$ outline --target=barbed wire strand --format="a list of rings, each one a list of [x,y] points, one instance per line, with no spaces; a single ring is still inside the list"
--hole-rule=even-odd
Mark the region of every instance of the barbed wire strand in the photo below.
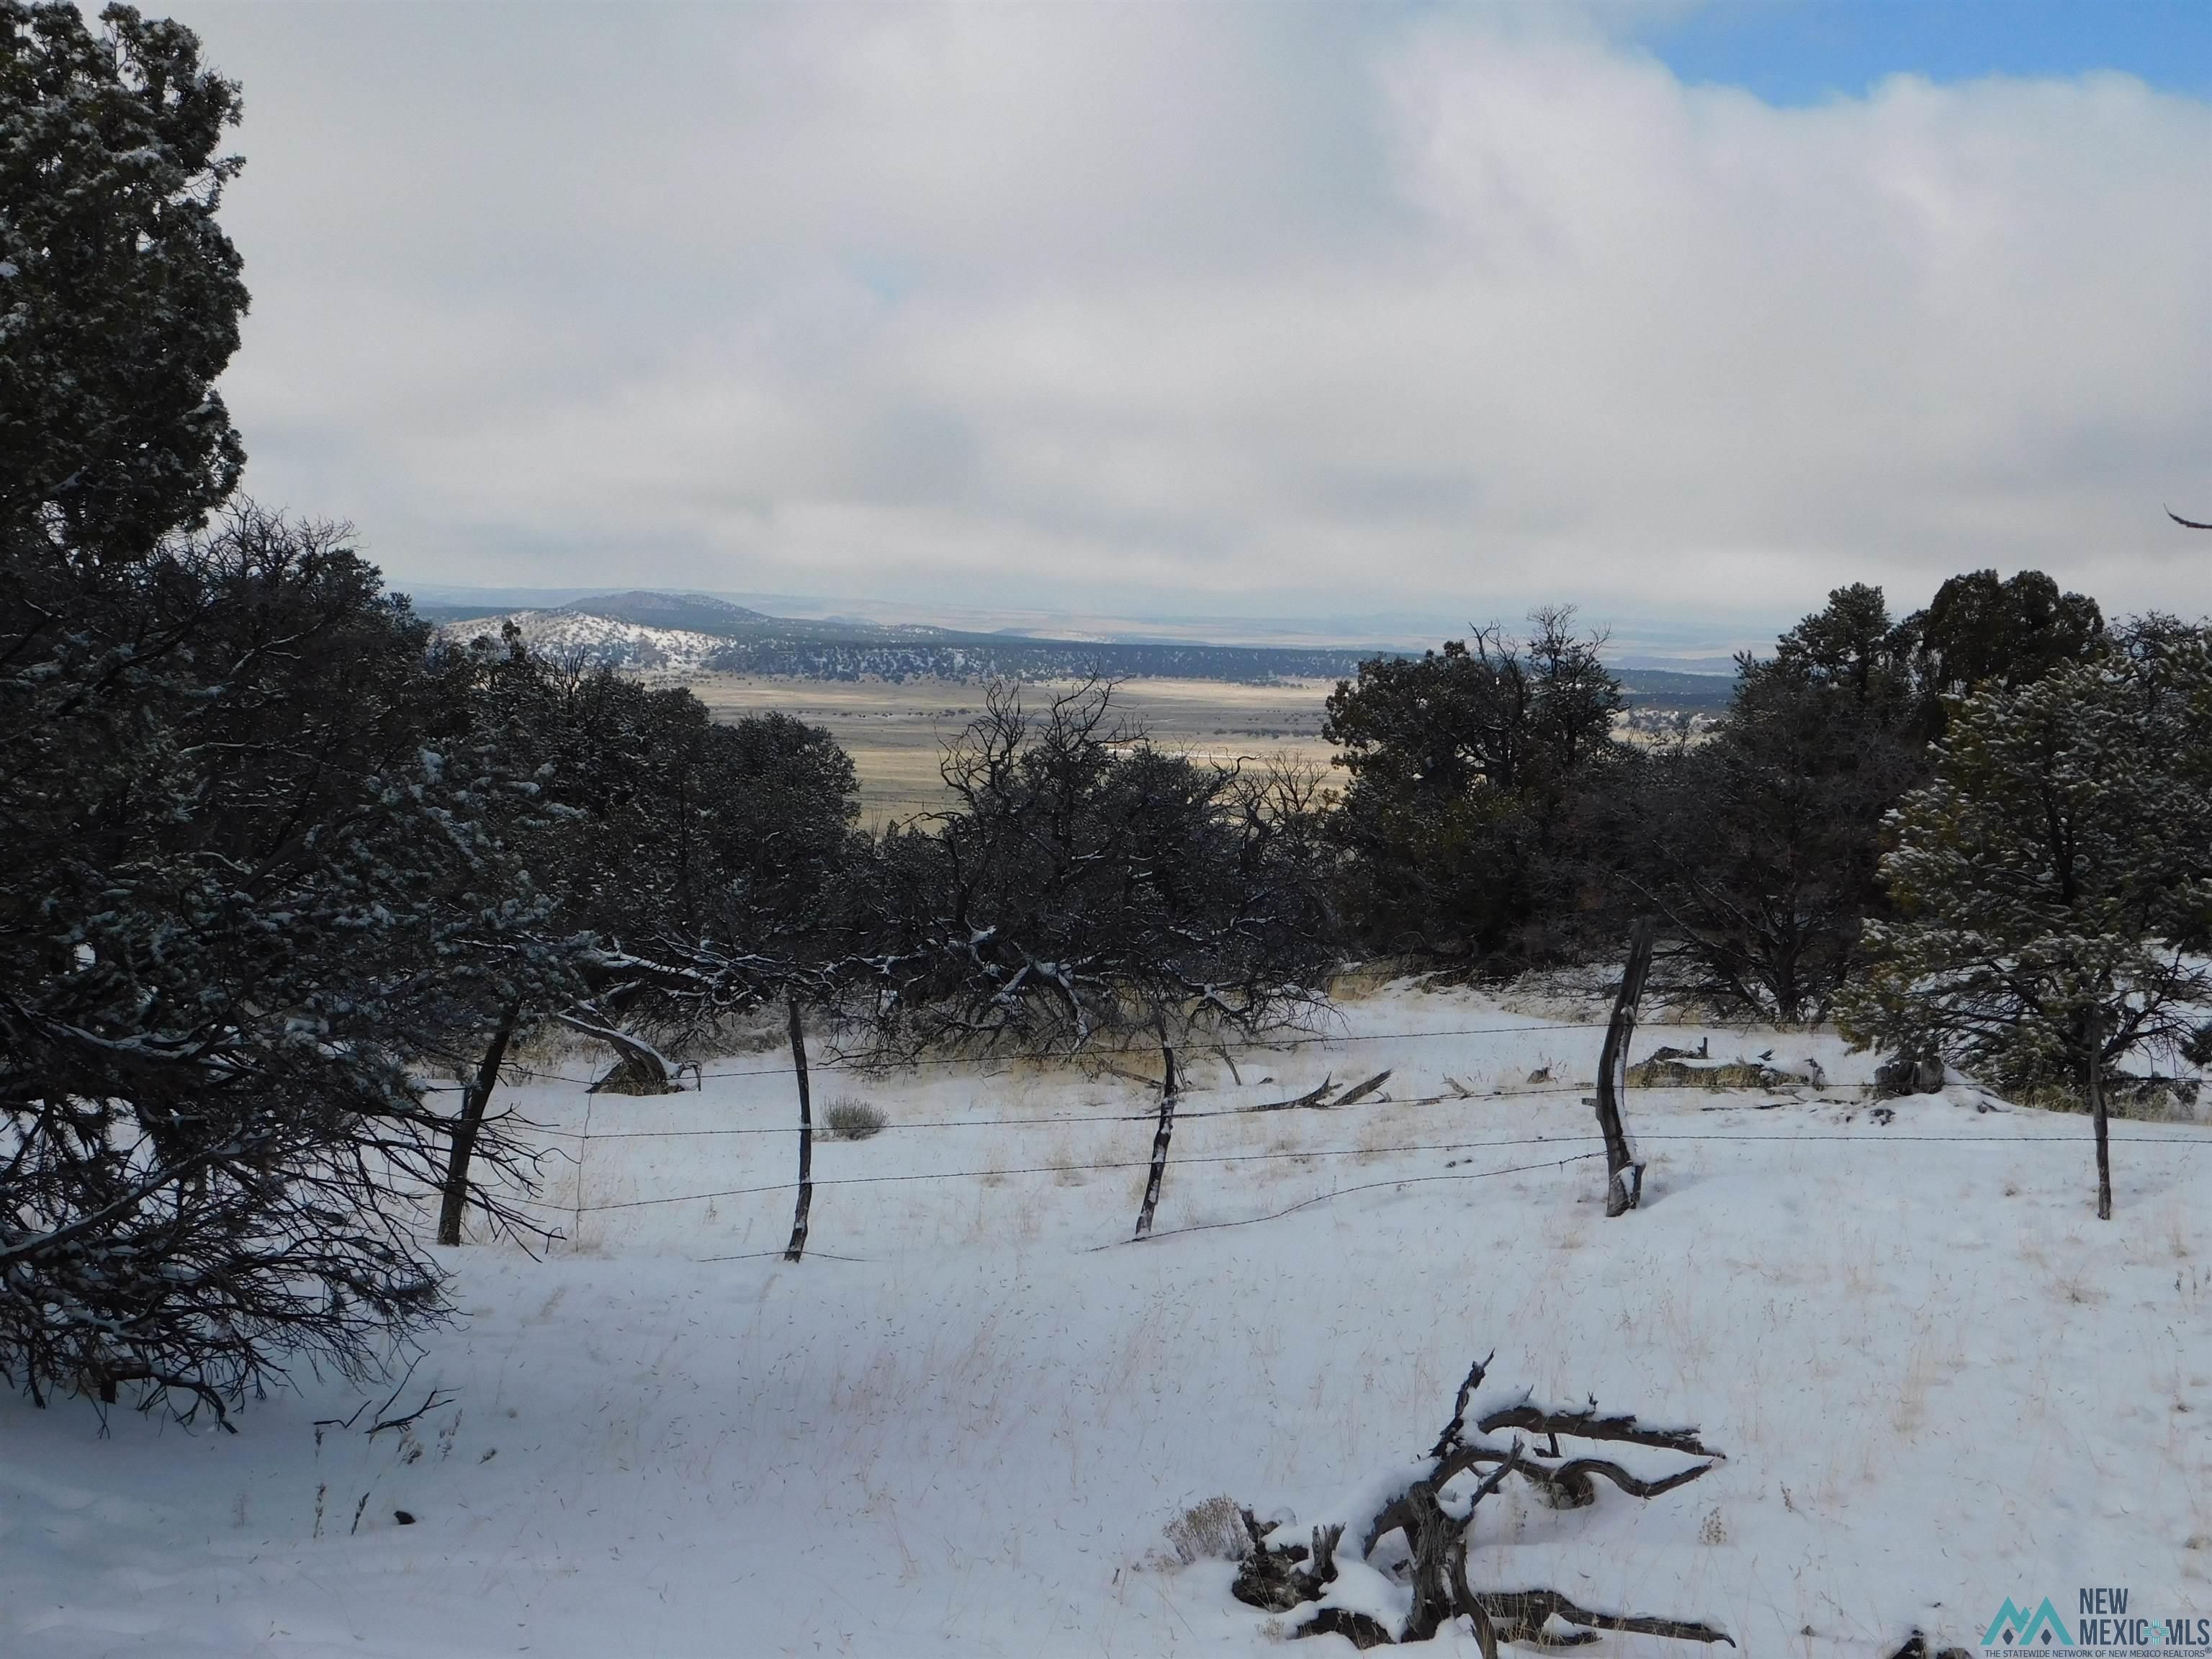
[[[1563,1168],[1573,1163],[1603,1155],[1601,1149],[1554,1160],[1489,1170],[1409,1176],[1338,1188],[1264,1215],[1192,1224],[1156,1231],[1143,1240],[1119,1239],[1091,1248],[1089,1254],[1185,1234],[1256,1224],[1279,1218],[1305,1208],[1360,1192],[1436,1181],[1475,1180],[1523,1172]],[[772,1249],[694,1259],[701,1264],[780,1257],[787,1252]],[[876,1263],[881,1259],[838,1255],[808,1250],[809,1258],[819,1254],[843,1262]]]
[[[1371,1097],[1339,1107],[1322,1103],[1302,1108],[1294,1102],[1269,1103],[1263,1105],[1176,1112],[1176,1122],[1225,1117],[1264,1116],[1292,1110],[1361,1110],[1378,1105],[1419,1106],[1465,1103],[1504,1102],[1528,1097],[1588,1091],[1595,1085],[1585,1083],[1529,1087],[1480,1093],[1431,1096],[1400,1100],[1385,1096]],[[887,1120],[875,1133],[889,1130],[1046,1126],[1085,1123],[1156,1121],[1158,1110],[1155,1108],[1125,1112],[1002,1118],[977,1117],[933,1120]],[[592,1139],[666,1139],[799,1133],[799,1124],[737,1126],[707,1129],[639,1130],[593,1133]],[[557,1138],[579,1139],[578,1133],[508,1115],[505,1120]],[[1178,1099],[1186,1094],[1224,1091],[1219,1090],[1179,1091]]]
[[[1349,1157],[1375,1157],[1534,1145],[1552,1145],[1602,1139],[1601,1133],[1590,1133],[1378,1147],[1325,1148],[1175,1157],[1167,1167]],[[1966,1136],[1917,1133],[1887,1134],[1878,1130],[1863,1134],[1757,1134],[1631,1133],[1631,1140],[1641,1144],[1717,1141],[1846,1142],[1864,1145],[1938,1142],[1995,1147],[2042,1144],[2082,1145],[2083,1136]],[[878,1175],[811,1178],[815,1187],[1003,1177],[1020,1175],[1059,1174],[1150,1168],[1149,1158],[945,1171],[913,1171]],[[787,1180],[726,1189],[586,1205],[564,1205],[520,1198],[507,1200],[526,1207],[563,1211],[577,1216],[790,1190],[795,1182]],[[2212,1146],[2212,1137],[2155,1136],[2110,1136],[2112,1144]]]
[[[1573,1163],[1603,1156],[1602,1148],[1548,1162],[1523,1164],[1483,1171],[1439,1173],[1361,1183],[1310,1197],[1280,1210],[1259,1216],[1195,1224],[1154,1231],[1142,1238],[1121,1238],[1093,1247],[1088,1253],[1096,1253],[1188,1234],[1248,1225],[1280,1218],[1297,1212],[1355,1193],[1431,1182],[1471,1180],[1537,1170],[1564,1168]]]

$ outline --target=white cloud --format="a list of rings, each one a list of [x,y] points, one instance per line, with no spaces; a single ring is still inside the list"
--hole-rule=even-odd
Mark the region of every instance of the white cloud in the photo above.
[[[1908,77],[1809,109],[1680,83],[1657,62],[1583,31],[1431,14],[1306,9],[240,9],[189,6],[213,58],[246,82],[248,169],[227,216],[247,258],[256,309],[228,386],[263,498],[355,519],[402,579],[558,584],[611,580],[1008,603],[1049,600],[1271,614],[1426,607],[1449,621],[1563,596],[1616,617],[1667,610],[1786,618],[1841,580],[1884,580],[1908,605],[1960,568],[2040,566],[2116,605],[2212,610],[2212,552],[2158,513],[2212,502],[2212,108],[2116,76],[1936,87]]]

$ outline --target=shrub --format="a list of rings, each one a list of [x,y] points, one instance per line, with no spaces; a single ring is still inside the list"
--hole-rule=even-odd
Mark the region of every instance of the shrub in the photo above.
[[[1194,1505],[1167,1524],[1164,1531],[1182,1565],[1188,1565],[1206,1557],[1240,1561],[1251,1553],[1251,1541],[1235,1500],[1224,1495],[1213,1498]]]
[[[868,1103],[850,1097],[840,1097],[828,1103],[823,1116],[826,1135],[831,1139],[858,1140],[872,1137],[884,1127],[886,1120],[882,1111]]]

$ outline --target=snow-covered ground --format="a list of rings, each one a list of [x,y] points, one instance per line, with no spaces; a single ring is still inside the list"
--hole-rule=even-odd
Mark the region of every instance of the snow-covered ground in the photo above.
[[[1729,1459],[1701,1481],[1644,1504],[1603,1489],[1595,1509],[1558,1513],[1513,1496],[1478,1523],[1470,1577],[1493,1588],[1555,1587],[1590,1605],[1715,1621],[1749,1655],[1874,1656],[1915,1626],[1973,1650],[2002,1599],[2073,1608],[2077,1585],[2130,1586],[2139,1610],[2212,1616],[2212,1133],[2196,1122],[2116,1123],[2116,1219],[2097,1223],[2086,1120],[1995,1109],[1969,1087],[1869,1108],[1850,1089],[1870,1065],[1825,1036],[1647,1027],[1637,1041],[1821,1063],[1831,1087],[1786,1096],[1633,1091],[1629,1110],[1650,1170],[1642,1211],[1606,1221],[1595,1143],[1586,1092],[1600,1033],[1508,1013],[1473,994],[1395,991],[1352,1005],[1343,1041],[1279,1051],[1199,1057],[1154,1241],[1127,1244],[1152,1131],[1137,1081],[950,1066],[881,1083],[822,1073],[817,1102],[864,1096],[891,1121],[872,1139],[818,1146],[811,1254],[787,1266],[793,1089],[775,1053],[720,1062],[698,1092],[641,1101],[544,1082],[502,1098],[568,1136],[544,1195],[574,1239],[541,1261],[507,1246],[447,1251],[464,1322],[432,1343],[395,1411],[450,1393],[408,1433],[313,1429],[362,1399],[323,1382],[247,1406],[236,1437],[118,1414],[106,1438],[88,1407],[0,1401],[0,1652],[13,1659],[98,1655],[1109,1655],[1273,1650],[1284,1625],[1230,1599],[1227,1562],[1176,1563],[1161,1528],[1215,1493],[1309,1516],[1434,1440],[1468,1360],[1494,1348],[1493,1379],[1699,1425]],[[1235,1112],[1389,1067],[1388,1097],[1334,1111]],[[1599,1652],[1682,1650],[1655,1638],[1607,1636]]]
[[[483,635],[497,640],[505,623],[514,622],[532,649],[559,660],[573,653],[622,668],[689,673],[700,672],[713,654],[729,647],[729,640],[694,630],[659,628],[575,610],[522,611],[448,623],[437,630],[443,638],[465,643]]]

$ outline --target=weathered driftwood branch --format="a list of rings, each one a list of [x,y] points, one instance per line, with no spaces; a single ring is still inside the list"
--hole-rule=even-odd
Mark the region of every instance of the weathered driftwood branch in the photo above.
[[[1594,1398],[1583,1407],[1561,1411],[1544,1408],[1525,1402],[1486,1413],[1478,1425],[1480,1433],[1490,1434],[1506,1428],[1555,1437],[1562,1434],[1579,1438],[1638,1444],[1713,1458],[1721,1455],[1700,1443],[1698,1428],[1659,1428],[1640,1425],[1632,1414],[1600,1415]]]
[[[1468,1419],[1490,1361],[1473,1364],[1457,1393],[1451,1419],[1429,1452],[1429,1468],[1397,1487],[1353,1534],[1349,1555],[1345,1534],[1356,1523],[1338,1519],[1310,1528],[1309,1544],[1274,1543],[1274,1533],[1243,1511],[1252,1545],[1232,1589],[1238,1600],[1277,1613],[1316,1604],[1295,1635],[1342,1634],[1360,1648],[1431,1639],[1446,1624],[1464,1618],[1486,1659],[1494,1659],[1501,1642],[1556,1648],[1595,1640],[1597,1630],[1612,1630],[1734,1646],[1727,1633],[1701,1621],[1590,1609],[1552,1589],[1477,1590],[1467,1580],[1468,1534],[1483,1503],[1517,1474],[1558,1508],[1576,1510],[1595,1503],[1599,1476],[1631,1498],[1652,1498],[1708,1474],[1722,1455],[1704,1445],[1696,1429],[1647,1427],[1628,1413],[1600,1414],[1594,1400],[1581,1408],[1547,1408],[1522,1400],[1479,1413],[1474,1433],[1484,1437],[1509,1427],[1545,1438],[1547,1447],[1531,1447],[1516,1436],[1509,1446],[1468,1436]],[[1642,1476],[1605,1457],[1563,1455],[1561,1438],[1639,1444],[1706,1459],[1656,1479]],[[1357,1575],[1372,1583],[1375,1551],[1393,1533],[1401,1537],[1406,1556],[1388,1571],[1403,1589],[1403,1611],[1393,1619],[1380,1617],[1372,1591],[1347,1597],[1332,1589],[1355,1559]],[[1575,1628],[1555,1635],[1547,1627],[1554,1620]]]
[[[1392,1075],[1391,1069],[1385,1070],[1352,1087],[1329,1104],[1334,1107],[1347,1106],[1362,1100],[1380,1088]]]
[[[1563,1638],[1546,1636],[1542,1626],[1553,1616],[1587,1630],[1608,1630],[1657,1635],[1682,1640],[1735,1644],[1723,1632],[1704,1623],[1645,1616],[1614,1614],[1583,1608],[1557,1591],[1540,1589],[1529,1591],[1486,1594],[1480,1596],[1495,1625],[1498,1639],[1543,1646],[1574,1645],[1596,1638],[1578,1633]]]
[[[1334,1085],[1332,1074],[1313,1091],[1297,1098],[1259,1104],[1249,1109],[1257,1112],[1267,1112],[1289,1109],[1316,1108],[1322,1107]]]

